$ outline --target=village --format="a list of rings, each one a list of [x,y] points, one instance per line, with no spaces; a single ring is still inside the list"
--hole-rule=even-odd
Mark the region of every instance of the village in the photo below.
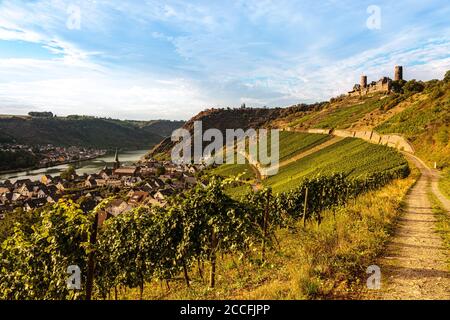
[[[86,212],[92,209],[102,201],[114,195],[115,200],[111,201],[105,209],[106,218],[118,215],[140,205],[151,205],[164,206],[169,196],[195,186],[197,182],[197,173],[204,169],[205,165],[180,165],[167,161],[158,161],[153,159],[141,160],[132,166],[121,166],[117,152],[116,151],[115,161],[112,168],[105,167],[99,172],[95,174],[89,174],[77,175],[75,171],[71,172],[69,176],[63,175],[57,176],[43,175],[37,182],[26,179],[18,180],[14,182],[7,180],[0,183],[0,220],[5,218],[8,213],[16,210],[31,211],[58,202],[60,198],[70,199],[80,204],[81,208]]]
[[[74,146],[69,147],[55,146],[51,144],[43,145],[31,146],[23,144],[5,144],[0,144],[0,151],[13,153],[20,151],[24,151],[35,156],[37,160],[35,167],[39,168],[43,168],[68,163],[92,159],[105,155],[108,151]],[[20,169],[26,169],[25,167]]]

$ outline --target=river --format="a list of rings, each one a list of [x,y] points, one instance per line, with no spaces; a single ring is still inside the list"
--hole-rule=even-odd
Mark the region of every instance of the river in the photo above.
[[[69,164],[61,165],[50,167],[11,173],[0,174],[0,182],[8,179],[12,182],[14,182],[18,179],[25,179],[38,180],[44,175],[56,176],[68,168]],[[76,168],[77,174],[81,175],[85,173],[90,174],[97,173],[107,165],[112,168],[114,160],[114,153],[112,153],[93,159],[71,164]],[[130,165],[137,161],[150,150],[136,150],[134,151],[124,151],[119,154],[119,160],[122,165]]]

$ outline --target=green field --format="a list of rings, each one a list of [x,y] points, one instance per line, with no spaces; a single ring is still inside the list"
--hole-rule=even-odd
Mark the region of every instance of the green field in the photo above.
[[[402,155],[397,152],[393,149],[383,146],[368,143],[358,139],[347,138],[339,142],[281,168],[278,174],[269,178],[264,180],[264,184],[272,187],[275,192],[282,192],[293,188],[300,183],[303,178],[321,174],[325,175],[338,172],[344,172],[350,176],[354,177],[395,168],[405,164],[406,162]]]
[[[421,108],[420,102],[417,102],[409,108],[398,114],[394,116],[382,124],[376,127],[376,131],[383,134],[394,133],[399,133],[408,136],[410,136],[421,133],[427,130],[427,125],[431,122],[435,121],[443,116],[441,114],[438,108],[434,109],[430,108],[426,109]]]
[[[348,128],[351,124],[364,117],[368,113],[380,107],[386,102],[382,100],[381,101],[377,95],[376,97],[365,100],[364,102],[348,106],[343,106],[335,109],[328,113],[326,117],[313,126],[316,128],[331,128],[344,129]]]

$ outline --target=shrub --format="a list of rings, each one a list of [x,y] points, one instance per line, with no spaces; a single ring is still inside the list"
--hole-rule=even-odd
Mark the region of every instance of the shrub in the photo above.
[[[404,92],[407,93],[412,93],[421,92],[424,90],[425,86],[423,82],[421,81],[417,81],[414,79],[405,83],[405,84],[403,87]]]

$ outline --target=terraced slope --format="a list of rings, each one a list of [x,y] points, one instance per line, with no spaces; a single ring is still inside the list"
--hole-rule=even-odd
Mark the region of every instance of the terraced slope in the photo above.
[[[245,173],[243,177],[241,178],[246,179],[251,179],[255,178],[255,174],[252,168],[249,164],[224,164],[212,170],[211,171],[211,175],[212,174],[218,175],[224,177],[233,176],[237,176],[238,174]]]
[[[334,137],[328,136],[328,139],[322,139],[324,135],[292,132],[281,132],[280,153],[282,160],[278,175],[270,176],[261,182],[264,185],[272,187],[275,192],[282,192],[295,188],[304,178],[320,174],[325,175],[338,172],[342,172],[355,177],[396,168],[405,165],[406,161],[401,154],[386,146],[371,144],[359,139]],[[227,164],[214,169],[212,173],[224,176],[236,175],[242,172],[247,172],[244,178],[256,180],[255,169],[248,164],[242,165],[235,164],[231,165]],[[231,194],[238,194],[244,192],[248,188],[243,186],[230,189]]]
[[[345,138],[339,137],[334,137],[330,139],[329,139],[323,143],[322,143],[311,148],[306,150],[307,151],[300,152],[287,159],[283,160],[285,161],[280,161],[279,167],[283,167],[291,163],[299,160],[307,156],[317,152],[334,144],[344,139]]]
[[[280,153],[280,162],[288,160],[295,156],[322,144],[331,139],[332,137],[328,135],[316,134],[294,132],[282,131],[280,133],[280,143],[279,147]]]
[[[271,186],[275,192],[281,192],[289,190],[298,185],[303,178],[320,174],[324,175],[338,172],[342,172],[355,177],[391,169],[405,165],[406,161],[401,154],[390,148],[380,145],[374,145],[358,139],[346,138],[334,144],[280,168],[279,173],[263,181],[264,185]]]

